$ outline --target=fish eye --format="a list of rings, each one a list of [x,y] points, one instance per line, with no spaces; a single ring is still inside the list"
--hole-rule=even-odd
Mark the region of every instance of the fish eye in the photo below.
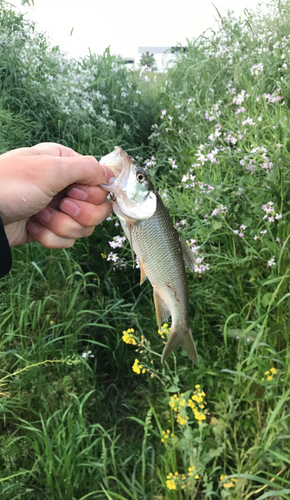
[[[145,179],[145,175],[143,173],[139,172],[136,177],[138,181],[138,182],[142,183]]]

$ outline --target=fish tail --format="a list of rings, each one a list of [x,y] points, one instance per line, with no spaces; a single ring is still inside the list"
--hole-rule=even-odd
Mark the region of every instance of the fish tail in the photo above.
[[[167,358],[171,353],[171,352],[175,350],[180,346],[185,350],[190,358],[198,365],[198,357],[196,348],[190,327],[183,331],[176,331],[172,330],[162,353],[161,362],[164,363]]]

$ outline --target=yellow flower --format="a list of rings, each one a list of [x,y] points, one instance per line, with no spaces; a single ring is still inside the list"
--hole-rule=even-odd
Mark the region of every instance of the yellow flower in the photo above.
[[[199,475],[197,473],[194,477],[195,479],[199,479]]]
[[[168,489],[172,490],[176,489],[176,485],[175,480],[176,479],[171,472],[168,476],[167,474],[166,486],[167,484]],[[175,476],[178,476],[178,474],[176,471]]]
[[[271,381],[273,379],[273,375],[268,375],[267,377],[267,381]]]
[[[222,486],[225,488],[230,488],[234,486],[234,483],[232,481],[229,483],[227,483]]]
[[[142,370],[143,375],[144,374],[146,370],[145,370],[141,364],[139,364],[139,360],[137,359],[135,359],[135,361],[132,367],[132,369],[135,373],[140,374]]]
[[[134,333],[134,329],[131,328],[126,331],[123,331],[122,334],[123,334],[122,339],[125,343],[135,345],[137,344],[136,340],[133,337],[132,333]]]
[[[50,325],[53,325],[54,323],[55,322],[51,320],[50,323]]]
[[[179,402],[179,396],[178,398],[177,394],[173,394],[175,395],[171,396],[169,404],[171,407],[172,408],[176,411],[177,411],[177,407]]]
[[[101,257],[104,259],[107,258],[107,254],[105,253],[101,253]]]
[[[232,478],[230,482],[228,483],[223,484],[224,489],[225,488],[229,488],[234,487],[234,483],[238,480],[236,478]],[[228,477],[228,476],[222,474],[220,477],[220,481],[222,481]]]
[[[174,480],[172,479],[168,479],[170,480],[166,480],[166,484],[168,489],[170,490],[174,490],[176,489],[176,485]]]
[[[161,442],[165,442],[165,440],[169,438],[171,436],[172,438],[173,434],[172,432],[170,435],[170,431],[168,428],[166,432],[164,431],[162,431],[163,437],[161,438]]]
[[[265,374],[265,375],[269,375],[270,373],[270,371],[266,371]]]
[[[182,417],[180,414],[180,412],[177,418],[177,421],[181,426],[186,424],[188,417],[187,418],[187,419]]]
[[[198,402],[196,403],[201,403],[203,401],[203,397],[202,396],[198,394],[199,395],[194,394],[192,397],[192,400]]]
[[[188,475],[189,477],[192,476],[195,470],[195,468],[193,465],[192,467],[188,467]]]
[[[271,373],[273,374],[277,374],[277,371],[273,366],[270,370]]]
[[[198,384],[196,385],[195,386],[196,389],[200,389],[200,385]]]
[[[167,323],[164,323],[161,327],[161,329],[158,329],[158,334],[162,337],[160,338],[165,338],[165,336],[168,336],[170,334],[171,328],[169,328]]]
[[[196,410],[194,413],[195,419],[199,421],[205,420],[206,418],[205,414],[202,413]]]

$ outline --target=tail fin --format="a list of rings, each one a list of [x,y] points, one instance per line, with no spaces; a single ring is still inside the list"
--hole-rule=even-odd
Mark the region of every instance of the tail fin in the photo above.
[[[190,358],[198,365],[198,357],[196,348],[190,327],[182,332],[171,331],[171,332],[162,354],[161,362],[164,363],[167,358],[173,350],[175,350],[180,346],[185,350]]]

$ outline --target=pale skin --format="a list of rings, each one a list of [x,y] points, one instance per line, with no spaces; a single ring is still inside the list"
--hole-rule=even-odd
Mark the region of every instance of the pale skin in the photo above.
[[[43,143],[32,147],[17,149],[4,154],[0,155],[0,213],[8,240],[11,247],[35,241],[47,248],[67,248],[72,246],[77,238],[88,236],[92,234],[96,226],[109,216],[112,209],[106,192],[97,185],[106,184],[113,174],[107,167],[101,166],[93,156],[83,156],[68,147],[53,143]]]

